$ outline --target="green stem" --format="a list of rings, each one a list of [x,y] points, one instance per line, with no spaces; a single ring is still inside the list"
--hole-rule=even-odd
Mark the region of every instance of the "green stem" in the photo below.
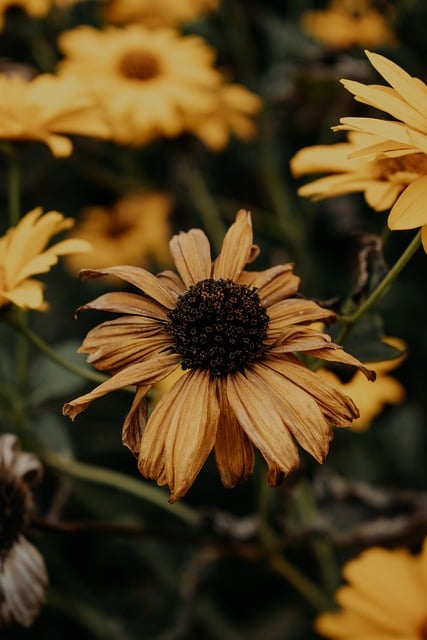
[[[98,384],[104,382],[108,377],[84,368],[76,366],[65,360],[60,356],[24,323],[18,315],[7,314],[5,319],[16,329],[43,354],[62,367],[79,376],[90,381]],[[130,388],[126,388],[126,390],[131,390]]]
[[[347,316],[341,316],[340,320],[344,325],[335,341],[337,343],[342,343],[354,325],[369,311],[390,285],[397,277],[416,252],[421,243],[421,229],[412,240],[408,246],[384,278],[372,292],[353,313]]]
[[[75,460],[61,456],[51,451],[46,451],[41,454],[42,459],[50,466],[58,471],[74,478],[107,486],[126,492],[153,504],[191,525],[196,525],[199,521],[199,517],[196,511],[190,507],[182,503],[169,504],[166,493],[142,480],[138,480],[124,474],[111,470],[79,462]]]

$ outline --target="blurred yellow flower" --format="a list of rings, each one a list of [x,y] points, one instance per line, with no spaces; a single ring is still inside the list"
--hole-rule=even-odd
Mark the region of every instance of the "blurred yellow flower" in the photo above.
[[[186,124],[186,130],[195,135],[208,147],[214,151],[220,151],[227,145],[231,134],[243,140],[248,141],[256,137],[257,129],[253,119],[261,110],[262,102],[260,98],[240,84],[223,84],[217,94],[217,101],[210,113],[204,113],[194,117],[189,117]]]
[[[396,157],[388,157],[374,154],[370,156],[357,154],[360,150],[382,141],[381,137],[356,131],[350,131],[346,142],[327,145],[316,145],[303,148],[294,155],[290,162],[290,168],[293,176],[297,178],[305,175],[327,173],[331,174],[308,183],[298,188],[298,194],[316,200],[363,191],[366,202],[375,210],[382,211],[391,208],[400,194],[409,184],[427,173],[427,156],[423,154],[412,154]]]
[[[398,380],[387,374],[399,366],[405,357],[404,353],[388,360],[365,363],[366,367],[375,371],[377,375],[374,384],[368,383],[365,377],[358,370],[348,383],[341,382],[337,375],[330,371],[325,369],[318,370],[318,374],[352,399],[360,411],[360,416],[351,423],[350,428],[359,431],[367,430],[375,417],[380,414],[386,404],[393,405],[402,402],[405,396],[405,389]],[[394,347],[403,353],[406,347],[404,342],[396,338],[387,337],[383,339],[384,343]]]
[[[88,26],[81,26],[61,34],[58,45],[66,57],[60,64],[61,73],[76,76],[85,82],[87,87],[97,96],[111,126],[114,140],[120,143],[132,145],[143,145],[160,136],[174,137],[182,133],[188,120],[214,111],[217,104],[217,92],[222,82],[221,76],[213,67],[215,52],[198,36],[183,36],[171,29],[160,29],[152,30],[139,25],[130,25],[122,28],[110,26],[101,31]]]
[[[12,303],[23,309],[46,310],[47,305],[43,298],[43,284],[31,276],[47,272],[58,262],[58,256],[74,252],[89,251],[91,246],[85,241],[78,239],[66,239],[46,248],[52,236],[71,227],[74,223],[73,219],[64,217],[60,212],[52,211],[42,214],[42,210],[39,206],[24,216],[15,227],[9,228],[5,235],[0,238],[0,308]]]
[[[90,254],[76,254],[67,256],[66,263],[69,269],[75,273],[82,268],[100,268],[109,264],[134,264],[138,266],[146,266],[152,258],[161,265],[171,263],[168,244],[171,230],[168,219],[172,208],[172,198],[160,193],[135,193],[123,197],[110,208],[99,206],[89,207],[82,212],[81,220],[73,230],[72,235],[88,241],[93,248]]]
[[[304,30],[312,37],[331,50],[338,51],[354,46],[371,47],[395,43],[396,39],[386,20],[385,16],[372,6],[372,2],[356,0],[332,0],[327,8],[322,10],[309,10],[302,14],[301,23]]]
[[[19,8],[31,17],[37,19],[47,15],[53,6],[56,6],[62,8],[83,1],[81,0],[0,0],[0,29],[3,29],[4,25],[5,15],[8,10],[12,8]]]
[[[427,86],[419,79],[411,76],[397,65],[381,55],[366,51],[369,61],[391,86],[367,85],[349,80],[341,80],[345,87],[354,95],[356,100],[386,112],[398,120],[386,120],[368,117],[344,117],[334,129],[356,132],[359,137],[350,138],[350,144],[356,144],[357,148],[349,149],[351,159],[367,159],[364,176],[356,176],[358,164],[355,163],[345,190],[345,178],[323,179],[318,194],[324,197],[363,190],[378,209],[392,207],[388,219],[388,226],[393,230],[410,229],[421,227],[423,247],[427,253],[427,211],[425,204],[427,193]],[[310,162],[321,172],[321,151],[317,150],[294,157],[291,165],[296,175],[306,173]],[[325,156],[325,167],[327,172],[332,154],[335,166],[343,150],[342,146]],[[367,136],[365,143],[360,146],[361,134]],[[391,182],[388,188],[380,184],[383,180]],[[381,195],[385,199],[381,205]]]
[[[427,633],[427,538],[419,555],[413,555],[404,549],[390,550],[378,547],[371,547],[345,565],[343,575],[349,584],[342,587],[337,591],[336,599],[341,608],[338,612],[323,613],[316,620],[316,631],[330,640],[425,640]]]
[[[105,22],[110,22],[118,24],[135,23],[139,23],[149,27],[170,26],[177,26],[191,21],[207,13],[215,10],[218,5],[218,0],[110,0],[104,8],[102,15]]]
[[[62,157],[70,155],[73,149],[72,141],[63,134],[90,136],[104,138],[109,136],[109,130],[94,100],[76,79],[60,77],[48,74],[42,74],[29,81],[17,76],[0,74],[0,138],[12,141],[39,141],[45,143],[56,157]]]

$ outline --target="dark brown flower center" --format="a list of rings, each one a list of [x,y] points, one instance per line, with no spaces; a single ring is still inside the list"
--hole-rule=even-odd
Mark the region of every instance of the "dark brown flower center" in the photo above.
[[[213,377],[217,377],[243,370],[263,357],[266,348],[263,342],[267,332],[269,318],[255,289],[235,283],[227,279],[206,279],[192,286],[179,298],[175,309],[170,312],[168,329],[173,339],[176,352],[182,356],[182,369],[208,369]]]
[[[32,501],[30,492],[24,482],[0,468],[0,557],[6,554],[18,537],[25,529],[28,523],[32,505]]]
[[[129,79],[142,81],[146,81],[154,78],[160,74],[160,66],[158,58],[150,52],[143,49],[135,49],[128,51],[121,56],[118,66],[120,74]]]

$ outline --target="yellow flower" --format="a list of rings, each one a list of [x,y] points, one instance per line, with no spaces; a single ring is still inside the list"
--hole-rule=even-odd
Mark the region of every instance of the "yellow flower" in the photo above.
[[[64,405],[63,412],[73,419],[95,399],[127,385],[137,385],[136,395],[123,425],[122,440],[138,457],[139,470],[143,475],[170,487],[172,502],[183,496],[191,486],[213,449],[223,485],[233,487],[253,472],[255,447],[259,449],[269,466],[268,482],[274,486],[299,464],[299,456],[293,438],[319,462],[325,458],[332,435],[331,425],[345,426],[359,415],[354,403],[306,367],[295,352],[360,367],[370,379],[375,375],[325,335],[308,326],[316,321],[334,319],[334,314],[311,301],[295,297],[299,284],[290,264],[276,266],[261,272],[243,270],[259,253],[253,242],[250,213],[241,209],[226,235],[218,258],[212,263],[208,238],[197,228],[174,236],[169,245],[180,276],[168,270],[156,276],[139,267],[121,266],[81,272],[84,279],[115,275],[145,293],[114,292],[104,294],[79,309],[96,309],[123,314],[115,320],[104,322],[90,331],[79,350],[88,354],[87,360],[98,369],[112,372],[112,377],[88,393]],[[146,396],[153,384],[169,375],[180,366],[185,372],[157,404],[148,419]]]
[[[373,385],[369,385],[363,375],[358,370],[348,383],[342,383],[336,374],[326,369],[320,369],[317,373],[351,398],[359,409],[360,416],[352,422],[351,428],[358,431],[364,431],[369,427],[373,420],[383,409],[386,404],[398,404],[403,401],[405,394],[404,388],[397,379],[387,374],[400,365],[405,356],[399,355],[388,360],[364,363],[366,367],[376,372],[376,379]],[[403,352],[406,347],[404,342],[396,338],[384,338],[383,343],[391,345]]]
[[[105,7],[102,14],[104,21],[118,24],[133,23],[139,23],[149,27],[177,26],[191,21],[207,13],[215,10],[218,4],[218,0],[181,0],[178,2],[174,0],[110,0]]]
[[[349,584],[340,588],[335,597],[342,610],[320,615],[316,621],[316,630],[322,635],[333,640],[385,640],[389,639],[414,640],[425,640],[427,631],[427,538],[419,555],[413,555],[404,549],[389,550],[377,547],[370,548],[344,566],[343,575]]]
[[[135,193],[123,197],[110,208],[99,206],[89,207],[83,211],[81,220],[73,230],[72,235],[88,241],[92,247],[92,253],[83,255],[79,254],[66,256],[66,264],[74,273],[82,268],[97,268],[110,264],[135,264],[139,266],[145,266],[149,260],[154,258],[160,264],[169,264],[168,240],[170,235],[170,228],[168,220],[172,205],[171,199],[162,193]]]
[[[143,145],[160,136],[175,137],[184,131],[186,119],[197,118],[204,113],[208,114],[215,110],[217,99],[216,93],[222,82],[221,75],[213,68],[214,52],[199,36],[182,36],[172,29],[160,29],[152,30],[139,25],[130,25],[122,28],[108,27],[101,31],[88,26],[81,26],[60,35],[59,46],[66,56],[59,67],[64,74],[78,76],[97,97],[111,127],[114,140],[120,143],[131,145]]]
[[[343,84],[359,101],[382,110],[395,117],[398,121],[383,120],[372,118],[342,118],[337,129],[360,131],[382,138],[379,142],[374,137],[372,146],[362,149],[357,153],[395,159],[404,167],[409,163],[410,171],[421,175],[412,181],[393,205],[388,220],[389,229],[410,229],[422,226],[422,237],[424,249],[427,253],[427,214],[424,204],[427,188],[427,117],[424,110],[427,105],[427,86],[419,79],[411,76],[397,65],[386,58],[375,53],[365,52],[371,63],[390,85],[390,88],[376,85],[367,85],[344,79]]]
[[[388,224],[391,230],[421,228],[423,246],[427,253],[427,212],[424,204],[427,193],[427,118],[426,114],[427,100],[427,86],[419,79],[411,76],[397,65],[381,55],[366,51],[371,63],[390,85],[389,87],[380,85],[367,85],[349,80],[341,80],[345,86],[359,101],[386,112],[398,120],[385,120],[368,117],[347,117],[339,119],[341,124],[333,129],[351,131],[368,136],[364,145],[360,147],[356,139],[357,148],[351,152],[351,158],[358,159],[364,158],[372,163],[367,165],[367,173],[370,174],[371,182],[375,182],[373,202],[378,199],[378,171],[383,170],[382,176],[383,180],[390,181],[389,190],[385,189],[385,201],[389,206],[394,196],[395,200],[388,218]],[[365,186],[359,183],[359,188],[350,189],[343,191],[342,180],[338,180],[340,193],[365,190]],[[338,195],[331,192],[331,185],[326,182],[326,195]],[[316,165],[320,171],[320,162]],[[376,208],[383,208],[378,203]]]
[[[384,15],[371,6],[370,2],[361,2],[357,0],[333,0],[325,10],[312,10],[304,12],[301,19],[302,27],[308,34],[331,50],[338,51],[349,48],[353,46],[374,47],[395,42],[395,37],[388,25]]]
[[[12,303],[23,309],[45,310],[47,306],[43,298],[43,284],[31,276],[47,272],[58,262],[58,256],[70,253],[91,250],[87,242],[77,239],[66,239],[46,248],[52,236],[71,227],[74,221],[53,210],[42,215],[42,209],[38,207],[26,214],[15,227],[9,228],[5,235],[0,238],[0,308]]]
[[[238,84],[225,84],[217,91],[217,99],[214,109],[209,113],[203,113],[195,117],[189,117],[186,126],[186,130],[195,135],[209,148],[214,151],[221,151],[227,144],[232,133],[244,141],[248,141],[256,137],[257,129],[253,119],[261,110],[262,102],[260,98],[243,86]]]
[[[348,141],[329,145],[313,145],[300,150],[291,158],[290,169],[295,178],[310,174],[332,173],[302,186],[298,190],[298,194],[316,200],[363,191],[366,202],[375,210],[382,211],[391,208],[401,193],[409,184],[427,173],[427,157],[423,154],[413,154],[396,157],[374,156],[359,156],[358,151],[383,140],[377,136],[354,131],[348,133]]]
[[[73,149],[71,141],[62,134],[107,137],[109,133],[107,125],[101,118],[100,112],[94,101],[76,79],[59,77],[48,74],[43,74],[29,81],[19,77],[0,74],[0,138],[12,141],[22,141],[35,140],[45,143],[56,157],[69,156]]]

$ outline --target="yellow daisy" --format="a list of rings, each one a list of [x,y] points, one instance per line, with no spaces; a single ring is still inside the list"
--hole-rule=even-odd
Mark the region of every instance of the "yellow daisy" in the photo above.
[[[332,0],[328,7],[322,10],[312,10],[304,12],[301,19],[302,27],[308,34],[331,50],[338,51],[354,46],[371,47],[394,43],[396,39],[386,20],[385,16],[373,7],[371,2],[356,0]]]
[[[72,141],[63,134],[90,136],[104,138],[109,136],[109,129],[101,116],[99,108],[77,80],[72,78],[60,78],[54,75],[42,74],[28,81],[16,76],[0,74],[0,139],[19,142],[33,140],[45,143],[56,157],[62,157],[70,155],[73,149]]]
[[[92,253],[83,255],[79,254],[67,255],[66,264],[74,274],[82,268],[99,268],[109,264],[134,264],[145,267],[150,258],[163,265],[170,262],[168,247],[168,240],[170,236],[170,227],[168,219],[171,211],[172,203],[171,198],[162,193],[135,193],[124,196],[110,208],[99,206],[89,207],[82,212],[81,220],[73,230],[71,235],[88,241],[92,247]]]
[[[421,552],[414,556],[404,549],[389,550],[373,546],[345,565],[343,575],[349,584],[340,588],[335,596],[341,609],[336,612],[325,613],[316,619],[316,630],[323,636],[332,640],[425,640],[427,631],[427,541],[425,539]]]
[[[398,380],[388,374],[400,365],[405,356],[399,355],[388,360],[373,362],[366,362],[364,366],[376,372],[376,379],[374,384],[370,386],[359,370],[354,375],[349,382],[344,383],[331,371],[324,369],[319,369],[318,374],[352,398],[359,410],[360,416],[352,422],[351,428],[358,431],[363,431],[368,429],[375,417],[380,414],[386,405],[393,405],[401,403],[405,396],[405,389]],[[406,346],[404,342],[396,338],[384,338],[383,342],[392,346],[404,353]]]
[[[137,23],[152,27],[174,26],[175,27],[193,20],[207,13],[215,10],[218,5],[218,0],[181,0],[178,2],[175,0],[111,0],[107,2],[102,14],[104,21],[118,24]]]
[[[169,244],[179,275],[167,271],[155,276],[139,267],[121,266],[81,272],[84,279],[115,275],[144,293],[110,292],[88,303],[78,310],[95,309],[123,314],[114,320],[105,322],[90,331],[79,350],[88,354],[87,360],[99,370],[111,372],[112,377],[91,391],[64,405],[63,412],[73,419],[95,399],[127,385],[137,385],[136,395],[123,426],[123,441],[138,457],[138,466],[142,474],[170,488],[172,502],[182,497],[191,486],[213,449],[223,485],[233,487],[253,472],[254,446],[260,450],[269,467],[268,481],[273,487],[300,462],[293,438],[319,462],[325,458],[332,435],[331,425],[346,426],[359,415],[352,401],[306,367],[296,353],[303,352],[312,356],[360,367],[370,379],[375,375],[325,335],[308,326],[319,320],[331,321],[335,314],[311,301],[295,297],[299,284],[290,264],[276,266],[261,272],[245,271],[245,266],[259,253],[253,242],[250,213],[241,209],[226,235],[218,258],[212,263],[208,238],[197,228],[174,236]],[[148,419],[145,396],[153,384],[169,375],[180,366],[185,372],[156,405]]]
[[[59,41],[60,48],[66,56],[59,66],[63,74],[76,76],[83,81],[98,99],[117,142],[132,145],[143,145],[160,136],[173,137],[181,134],[185,127],[185,121],[213,111],[217,103],[216,93],[222,82],[221,76],[213,67],[215,52],[198,36],[183,36],[170,28],[151,30],[140,25],[130,25],[122,28],[108,27],[101,31],[88,26],[81,26],[61,34]]]
[[[50,240],[55,234],[70,228],[75,221],[53,210],[42,215],[42,209],[38,207],[26,214],[15,227],[9,228],[5,235],[0,238],[0,308],[10,304],[14,304],[23,309],[45,310],[47,306],[43,298],[43,284],[31,276],[47,272],[58,262],[58,256],[73,252],[90,251],[90,246],[86,241],[77,239],[66,239],[46,248]]]
[[[372,162],[370,177],[374,177],[377,184],[374,189],[378,189],[378,170],[384,169],[383,179],[391,181],[390,191],[385,190],[385,201],[389,206],[394,195],[395,200],[388,218],[388,224],[391,230],[422,227],[422,243],[427,253],[427,214],[424,203],[427,192],[427,118],[426,114],[427,98],[427,86],[419,79],[411,76],[397,65],[381,55],[366,51],[371,63],[391,86],[367,85],[349,80],[342,80],[343,84],[359,101],[388,113],[398,120],[385,120],[368,117],[347,117],[339,119],[341,124],[333,129],[351,131],[368,136],[365,145],[359,147],[351,152],[351,158],[363,158]],[[376,192],[373,199],[375,202],[380,191]],[[359,182],[359,188],[353,190],[365,190]],[[382,208],[381,203],[375,208]],[[338,195],[331,192],[327,195]]]
[[[372,145],[357,153],[396,159],[403,168],[408,161],[409,170],[413,173],[417,172],[421,175],[409,184],[392,207],[388,220],[389,229],[410,229],[422,226],[422,237],[424,248],[427,252],[427,215],[424,205],[424,200],[427,190],[427,117],[424,112],[427,101],[427,86],[419,79],[411,76],[397,65],[386,58],[375,53],[365,52],[371,63],[391,86],[368,85],[348,80],[342,80],[345,87],[355,95],[356,100],[382,110],[393,116],[397,121],[382,120],[373,118],[342,118],[336,130],[352,130],[372,134],[381,138],[379,143],[375,138]]]
[[[352,131],[347,134],[348,141],[329,145],[313,145],[299,150],[290,161],[290,168],[294,177],[298,178],[305,175],[326,173],[330,175],[319,178],[298,188],[299,195],[311,198],[315,201],[335,196],[346,195],[351,193],[362,192],[368,205],[378,211],[390,209],[404,189],[413,181],[427,174],[427,157],[423,154],[413,154],[396,157],[389,157],[373,154],[360,155],[359,151],[382,141],[381,137],[356,131]]]
[[[214,151],[221,151],[228,144],[231,134],[245,141],[255,138],[257,134],[257,128],[253,119],[260,111],[262,107],[261,99],[242,85],[233,83],[229,84],[224,83],[217,93],[217,100],[214,109],[209,113],[203,113],[195,117],[188,117],[185,129],[195,135],[208,147]]]

